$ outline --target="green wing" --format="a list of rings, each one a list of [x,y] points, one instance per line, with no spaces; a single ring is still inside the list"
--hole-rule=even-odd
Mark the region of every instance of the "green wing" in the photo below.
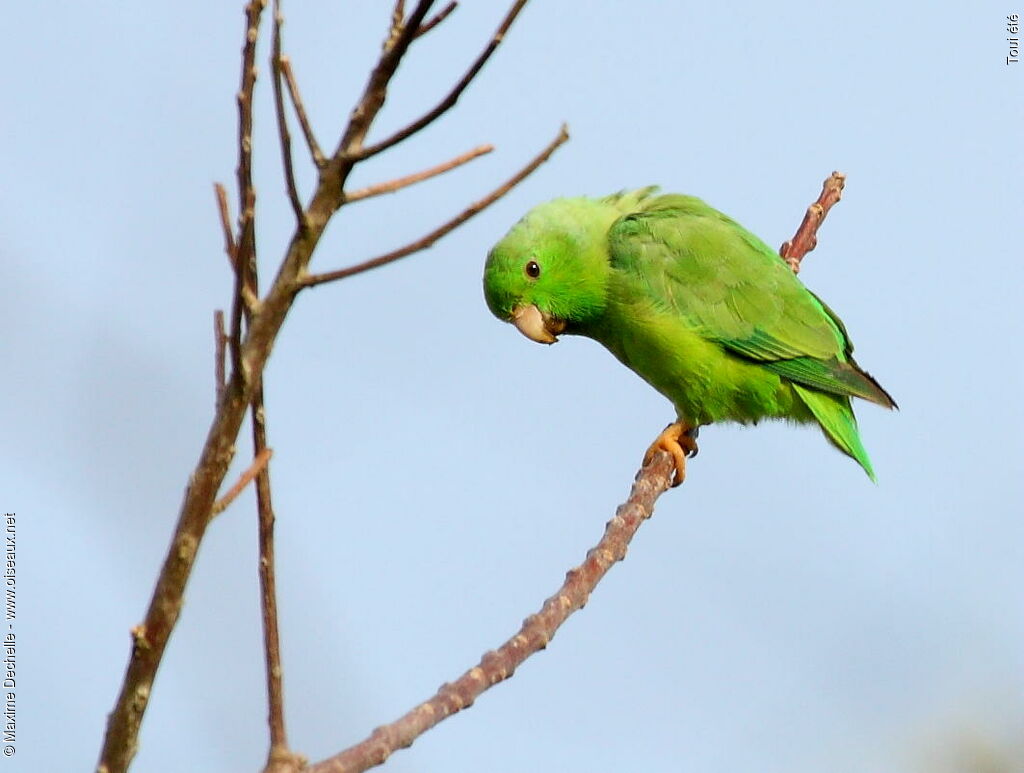
[[[736,355],[754,361],[796,383],[840,396],[857,396],[892,408],[894,403],[885,391],[852,360],[852,346],[839,319],[797,279],[787,265],[763,242],[734,221],[693,196],[668,195],[642,199],[637,210],[617,220],[608,233],[613,267],[633,272],[640,279],[654,302],[684,317],[692,328]]]

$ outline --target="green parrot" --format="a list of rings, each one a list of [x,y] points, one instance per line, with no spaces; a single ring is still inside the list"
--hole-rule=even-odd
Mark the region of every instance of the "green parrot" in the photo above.
[[[488,254],[483,280],[486,302],[492,313],[538,343],[552,344],[562,332],[593,338],[673,403],[678,417],[649,448],[645,462],[660,448],[670,452],[675,460],[674,486],[683,481],[686,456],[696,454],[696,434],[702,425],[725,421],[753,424],[766,417],[818,424],[832,445],[858,462],[872,480],[876,478],[859,434],[849,398],[857,396],[890,409],[897,406],[889,394],[852,359],[853,346],[839,316],[807,289],[774,250],[733,220],[692,195],[658,195],[655,186],[599,198],[561,198],[538,206],[525,215]]]

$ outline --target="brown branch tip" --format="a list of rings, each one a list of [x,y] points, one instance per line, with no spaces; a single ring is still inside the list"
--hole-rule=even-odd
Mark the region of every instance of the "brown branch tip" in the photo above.
[[[483,198],[466,207],[462,212],[419,239],[395,250],[348,267],[319,274],[307,275],[300,280],[300,287],[311,287],[346,278],[390,263],[430,247],[438,240],[497,201],[545,162],[558,148],[569,139],[568,128],[564,123],[555,138],[527,164],[504,183]]]
[[[422,24],[415,34],[414,39],[421,37],[433,29],[446,19],[457,7],[458,3],[454,0],[448,4],[431,19]]]
[[[814,249],[817,243],[817,231],[831,208],[840,200],[845,183],[845,175],[835,170],[823,183],[822,191],[817,200],[809,206],[801,223],[792,240],[785,242],[778,252],[795,274],[799,272],[802,259],[806,254]]]
[[[291,64],[289,57],[282,53],[278,60],[279,67],[287,85],[292,104],[306,140],[308,148],[315,165],[320,169],[325,165],[326,160],[312,129]]]
[[[232,229],[227,192],[223,184],[214,182],[214,187],[218,210],[224,241],[224,248],[230,264],[234,270],[237,266],[237,250]]]
[[[347,204],[356,201],[387,193],[391,193],[446,172],[493,151],[495,146],[489,144],[485,144],[465,152],[456,157],[419,172],[359,189],[345,194],[344,199]]]

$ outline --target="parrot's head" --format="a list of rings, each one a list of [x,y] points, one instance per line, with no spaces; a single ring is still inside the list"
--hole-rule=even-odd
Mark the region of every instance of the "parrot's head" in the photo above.
[[[485,298],[490,311],[501,320],[512,323],[526,336],[536,342],[550,344],[557,341],[557,336],[598,317],[606,307],[608,278],[611,270],[608,260],[607,230],[613,220],[622,213],[608,211],[602,202],[590,199],[558,199],[532,209],[490,252],[486,262],[483,281]]]

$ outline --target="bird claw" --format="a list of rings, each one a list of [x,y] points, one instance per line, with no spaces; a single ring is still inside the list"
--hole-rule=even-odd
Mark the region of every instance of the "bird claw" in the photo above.
[[[673,458],[674,464],[674,471],[671,487],[677,487],[685,480],[686,457],[695,457],[698,451],[696,440],[699,428],[691,427],[677,422],[668,425],[665,429],[651,445],[645,454],[643,462],[644,466],[650,463],[656,453],[660,451],[668,452]]]

